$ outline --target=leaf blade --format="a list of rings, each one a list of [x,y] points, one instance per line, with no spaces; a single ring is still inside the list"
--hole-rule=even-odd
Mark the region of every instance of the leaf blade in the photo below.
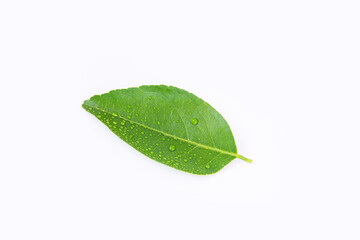
[[[94,115],[119,137],[140,152],[157,161],[180,170],[196,174],[209,174],[217,172],[235,158],[240,156],[237,152],[235,142],[230,129],[224,118],[208,104],[194,95],[182,89],[160,85],[153,85],[134,88],[115,90],[100,96],[96,95],[84,102],[83,108]]]

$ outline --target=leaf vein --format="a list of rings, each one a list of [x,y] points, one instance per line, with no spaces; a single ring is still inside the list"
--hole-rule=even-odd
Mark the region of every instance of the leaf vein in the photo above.
[[[115,115],[123,120],[128,121],[148,129],[162,134],[166,136],[171,137],[178,140],[189,143],[208,150],[214,151],[228,155],[236,157],[236,158],[240,156],[236,153],[234,153],[223,150],[209,146],[195,142],[191,141],[191,140],[178,137],[167,133],[162,131],[143,124],[126,118],[117,114]],[[110,112],[91,105],[87,105],[86,103],[83,104],[89,107],[90,107],[102,112],[106,113],[110,115],[112,115],[114,114]]]

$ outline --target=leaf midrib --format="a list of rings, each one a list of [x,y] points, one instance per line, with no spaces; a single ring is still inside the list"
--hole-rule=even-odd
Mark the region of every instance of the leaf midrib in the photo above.
[[[237,158],[240,156],[236,153],[234,153],[219,149],[195,142],[194,142],[190,140],[178,137],[174,135],[172,135],[162,131],[132,120],[130,119],[128,119],[117,114],[114,116],[114,114],[103,109],[89,105],[85,103],[83,104],[91,108],[93,108],[99,111],[109,114],[115,117],[119,117],[119,118],[133,123],[148,129],[162,134],[166,136],[171,137],[175,139],[195,145],[203,148],[209,150],[221,153],[232,156]]]

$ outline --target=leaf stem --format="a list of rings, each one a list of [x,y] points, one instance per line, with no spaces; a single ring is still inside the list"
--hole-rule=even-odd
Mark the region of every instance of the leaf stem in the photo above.
[[[241,155],[237,154],[236,157],[245,161],[249,163],[252,163],[253,160],[247,158]]]

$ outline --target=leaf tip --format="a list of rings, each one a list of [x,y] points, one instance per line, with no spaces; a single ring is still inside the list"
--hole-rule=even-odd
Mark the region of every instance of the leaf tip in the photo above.
[[[86,102],[88,101],[84,101],[81,106],[82,106],[82,108],[86,110],[87,108]]]

